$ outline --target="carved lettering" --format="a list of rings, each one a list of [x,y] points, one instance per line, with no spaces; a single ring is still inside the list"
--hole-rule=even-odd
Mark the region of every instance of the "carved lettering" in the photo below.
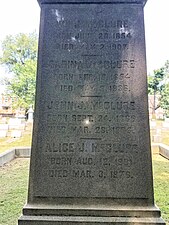
[[[118,153],[125,153],[129,154],[133,152],[138,154],[139,147],[138,149],[138,144],[135,142],[131,142],[126,143],[121,141],[122,142],[116,142],[118,141],[106,143],[99,142],[95,143],[89,142],[87,145],[87,142],[73,143],[57,143],[53,141],[48,142],[45,147],[45,152],[50,153],[53,155],[62,153],[63,154],[70,154],[70,155],[74,154],[78,152],[87,153],[96,153],[103,152],[107,154]],[[71,164],[72,162],[72,158],[70,157],[58,157],[56,158],[54,157],[50,158],[51,162],[51,164]],[[93,159],[89,157],[89,158],[80,157],[76,159],[76,163],[80,165],[81,164],[87,164],[89,165],[94,163]],[[125,163],[129,163],[130,159],[126,158],[122,158],[119,156],[120,157],[116,157],[116,165],[120,165],[120,163],[125,164]],[[126,160],[125,162],[123,161]]]
[[[51,161],[51,165],[66,165],[64,166],[72,165],[72,158],[64,157],[59,157],[55,158],[53,157],[49,160]]]
[[[76,178],[93,178],[94,177],[91,170],[73,170],[73,177]]]
[[[118,61],[107,60],[103,61],[103,60],[96,61],[88,60],[64,60],[58,61],[50,60],[46,66],[52,69],[76,69],[80,70],[85,69],[99,69],[97,68],[104,69],[116,69],[114,68],[122,69],[120,68],[127,69],[134,69],[135,67],[135,63],[136,63],[134,59],[130,59],[130,60],[125,59],[123,60],[116,60]]]
[[[52,109],[57,110],[74,111],[74,110],[79,111],[94,110],[98,110],[115,111],[119,111],[117,110],[124,111],[132,111],[136,109],[136,105],[134,101],[89,101],[91,102],[85,101],[78,101],[80,102],[72,101],[64,101],[50,100],[52,101],[47,102],[47,109],[50,110]]]

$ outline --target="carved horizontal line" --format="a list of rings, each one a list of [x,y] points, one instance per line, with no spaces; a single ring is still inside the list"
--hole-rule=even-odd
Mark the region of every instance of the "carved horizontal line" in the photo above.
[[[89,54],[84,54],[81,56],[85,57],[92,56],[93,57],[97,56],[101,57],[103,55],[99,55]]]
[[[147,0],[143,1],[144,2],[132,1],[134,2],[126,1],[120,1],[122,2],[114,1],[116,2],[110,1],[105,2],[107,1],[105,1],[101,2],[97,0],[95,1],[87,1],[81,2],[83,1],[76,1],[78,2],[71,0],[66,2],[66,1],[61,2],[61,0],[57,0],[59,1],[51,2],[43,2],[41,3],[39,2],[40,5],[43,5],[50,4],[48,5],[52,4],[50,5],[57,4],[72,4],[76,5],[81,4],[88,4],[88,5],[92,4],[90,5],[95,4],[126,4],[124,5],[129,4],[141,4],[145,5]]]
[[[82,140],[101,140],[101,138],[92,137],[90,138],[79,138]]]
[[[104,97],[102,96],[95,96],[90,95],[86,96],[80,96],[83,97]]]

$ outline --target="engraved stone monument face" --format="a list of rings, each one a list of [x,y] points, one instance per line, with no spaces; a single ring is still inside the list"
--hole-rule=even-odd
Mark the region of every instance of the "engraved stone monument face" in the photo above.
[[[154,205],[152,174],[148,117],[144,29],[143,8],[146,1],[140,0],[109,0],[105,1],[95,0],[90,1],[74,0],[39,0],[41,12],[37,84],[36,103],[30,173],[28,202],[23,211],[23,215],[19,220],[19,225],[57,225],[68,224],[75,225],[82,224],[86,225],[103,224],[165,224],[160,217],[160,211]]]

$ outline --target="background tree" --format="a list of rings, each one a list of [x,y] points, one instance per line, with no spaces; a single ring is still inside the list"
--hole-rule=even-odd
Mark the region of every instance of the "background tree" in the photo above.
[[[169,117],[169,83],[165,84],[165,88],[164,86],[162,93],[161,91],[160,105],[165,111],[165,116],[168,117]]]
[[[153,111],[155,114],[155,110],[159,107],[162,107],[165,111],[166,116],[168,116],[169,118],[169,60],[167,60],[164,66],[161,68],[157,70],[154,70],[154,74],[153,75],[148,77],[148,90],[149,94],[154,95],[154,102]],[[156,94],[158,94],[161,96],[160,99],[160,104],[158,105],[156,105]]]
[[[168,59],[165,63],[164,68],[165,77],[168,78],[169,78],[169,61]]]
[[[148,76],[148,90],[149,94],[154,94],[154,92],[160,92],[162,87],[160,84],[162,80],[163,80],[165,75],[164,68],[164,67],[161,68],[152,72],[154,72],[152,76]]]
[[[6,37],[2,44],[2,56],[0,59],[0,63],[8,68],[9,72],[13,72],[13,76],[11,79],[7,79],[6,81],[8,93],[12,97],[18,98],[18,101],[14,102],[14,106],[26,109],[30,107],[29,106],[34,104],[35,93],[36,73],[37,51],[37,33],[25,34],[21,33],[14,36],[10,35]]]
[[[160,102],[161,107],[165,110],[165,116],[168,117],[169,117],[169,60],[167,60],[164,66],[164,78],[162,84],[163,82],[163,87],[161,91],[161,95]]]
[[[154,72],[153,76],[149,76],[148,79],[148,93],[152,95],[154,95],[153,108],[153,114],[155,114],[155,111],[159,106],[156,105],[156,95],[160,93],[163,87],[163,85],[161,85],[161,83],[164,78],[165,72],[164,74],[164,69],[163,67],[157,70],[154,70]]]

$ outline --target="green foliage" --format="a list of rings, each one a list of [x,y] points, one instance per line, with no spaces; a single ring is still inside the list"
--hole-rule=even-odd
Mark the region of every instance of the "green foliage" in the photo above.
[[[164,74],[163,85],[161,91],[161,96],[160,103],[161,107],[165,110],[165,114],[168,118],[169,116],[169,60],[167,60],[164,66],[164,72],[165,76]]]
[[[153,94],[160,91],[162,87],[161,85],[160,87],[160,83],[163,79],[165,74],[164,72],[164,68],[161,68],[157,70],[154,70],[154,72],[153,76],[149,76],[148,79],[148,90],[149,94]]]
[[[13,79],[7,79],[6,83],[8,88],[8,94],[18,100],[14,102],[14,108],[18,108],[18,107],[26,109],[30,107],[29,106],[34,104],[35,95],[36,73],[37,51],[37,36],[35,32],[30,34],[19,34],[15,36],[7,36],[5,40],[3,41],[2,46],[2,56],[0,59],[0,64],[7,66],[8,70],[13,73]]]
[[[10,35],[8,35],[2,43],[2,56],[0,59],[1,64],[5,64],[12,73],[13,71],[13,67],[15,67],[15,65],[19,63],[19,64],[24,65],[27,60],[36,60],[37,58],[37,37],[36,33],[26,34],[21,33],[14,36]]]
[[[154,84],[154,77],[152,76],[148,76],[148,93],[151,95],[155,94],[154,93],[154,88],[153,90]]]
[[[165,85],[161,93],[161,98],[160,102],[161,106],[165,111],[166,116],[169,117],[169,83],[165,84]]]
[[[164,72],[166,77],[169,78],[169,60],[167,60],[164,66]]]
[[[167,60],[164,66],[161,68],[157,70],[155,70],[153,76],[149,76],[148,79],[148,93],[152,95],[160,94],[161,96],[160,101],[160,105],[165,111],[166,116],[169,117],[169,60]],[[156,107],[154,102],[154,113],[157,107],[158,109],[158,106]]]
[[[20,107],[23,108],[29,108],[30,105],[33,105],[35,98],[35,89],[36,81],[35,77],[36,71],[36,61],[34,60],[27,60],[24,65],[24,66],[19,63],[17,63],[13,69],[13,70],[15,74],[14,78],[11,79],[8,83],[8,92],[9,94],[10,92],[13,97],[19,99],[15,102],[14,103],[14,108]]]

